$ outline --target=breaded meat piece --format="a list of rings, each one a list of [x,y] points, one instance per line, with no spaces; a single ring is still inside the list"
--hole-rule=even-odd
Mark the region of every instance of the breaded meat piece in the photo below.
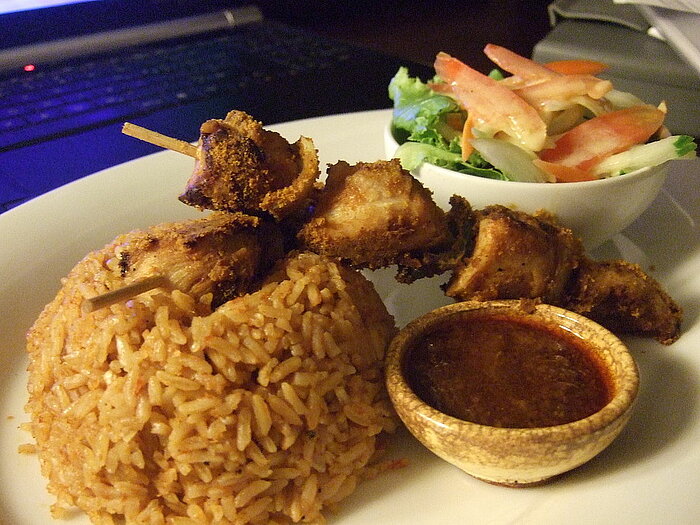
[[[395,160],[351,165],[343,161],[329,167],[327,179],[311,219],[300,230],[298,238],[304,247],[320,254],[340,258],[357,267],[377,268],[395,263],[400,256],[414,250],[426,250],[450,241],[444,213],[434,202],[429,191]]]
[[[284,255],[282,236],[275,224],[245,215],[216,212],[203,218],[162,224],[121,235],[101,250],[114,272],[109,281],[104,283],[106,290],[116,289],[151,276],[163,276],[170,287],[196,296],[212,293],[214,307],[242,294],[249,293],[259,282],[276,261]]]
[[[453,268],[453,273],[445,288],[445,294],[458,300],[539,299],[554,305],[562,303],[565,289],[583,253],[582,245],[570,230],[559,226],[549,217],[531,215],[494,204],[477,212],[476,233],[473,252]]]
[[[295,144],[289,144],[280,134],[264,129],[261,123],[242,111],[230,111],[224,120],[214,119],[204,122],[201,127],[195,167],[184,192],[179,198],[184,203],[203,209],[254,214],[267,212],[278,220],[302,209],[306,206],[319,174],[317,153],[311,139],[301,137]]]
[[[667,346],[679,338],[682,319],[682,311],[679,305],[668,295],[657,281],[644,272],[639,265],[622,260],[602,261],[594,261],[586,258],[581,263],[574,280],[566,302],[565,307],[594,320],[616,333],[622,333],[654,338]]]
[[[404,255],[398,258],[396,280],[402,283],[409,284],[418,279],[440,275],[451,270],[473,252],[476,232],[476,225],[479,214],[473,210],[469,202],[463,197],[453,195],[450,199],[450,208],[445,214],[446,223],[450,238],[450,242],[427,250],[418,250]]]

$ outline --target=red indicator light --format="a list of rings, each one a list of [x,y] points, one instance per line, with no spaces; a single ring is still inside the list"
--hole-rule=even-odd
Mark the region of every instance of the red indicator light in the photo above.
[[[34,64],[28,64],[23,67],[23,68],[25,72],[30,72],[34,71],[36,67],[35,66]]]

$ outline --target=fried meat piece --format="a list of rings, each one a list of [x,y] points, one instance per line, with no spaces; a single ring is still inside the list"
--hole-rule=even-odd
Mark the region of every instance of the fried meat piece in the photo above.
[[[326,183],[320,194],[313,216],[300,230],[298,238],[304,247],[320,254],[340,258],[357,267],[377,268],[395,263],[401,255],[416,250],[425,250],[449,242],[449,234],[446,225],[445,214],[432,200],[431,193],[406,171],[402,169],[398,159],[389,161],[381,161],[351,165],[343,161],[329,167]]]
[[[570,230],[559,226],[546,216],[534,216],[495,204],[477,212],[476,232],[473,253],[454,267],[453,273],[445,288],[446,294],[458,300],[482,300],[530,298],[538,298],[550,304],[559,304],[563,299],[565,289],[583,253],[581,243]]]
[[[317,153],[311,139],[301,137],[295,144],[289,144],[281,135],[263,128],[262,124],[243,112],[233,110],[223,119],[213,119],[202,123],[195,167],[180,200],[185,203],[203,209],[256,214],[267,212],[278,220],[305,208],[319,174]]]
[[[117,281],[110,286],[121,286],[155,275],[163,276],[172,287],[196,296],[213,293],[213,307],[217,306],[234,297],[250,292],[277,260],[284,255],[282,238],[276,225],[246,215],[216,212],[204,218],[157,225],[144,230],[138,230],[119,236],[103,250],[112,253],[117,262],[121,281]]]
[[[396,278],[401,283],[409,284],[418,279],[440,275],[451,270],[473,252],[478,213],[473,210],[469,202],[461,196],[453,195],[450,199],[450,208],[445,215],[447,228],[450,240],[449,244],[439,245],[432,249],[414,251],[399,256],[396,262],[398,267]]]
[[[578,269],[566,302],[565,307],[596,321],[614,332],[651,337],[666,345],[673,343],[679,337],[682,318],[682,310],[664,290],[658,282],[643,271],[640,266],[623,260],[599,261],[584,259]]]

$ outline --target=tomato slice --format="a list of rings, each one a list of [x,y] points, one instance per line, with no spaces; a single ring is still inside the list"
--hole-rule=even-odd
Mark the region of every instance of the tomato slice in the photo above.
[[[495,80],[475,70],[448,54],[439,52],[434,63],[436,73],[446,82],[451,84],[453,92],[459,102],[472,116],[475,127],[492,135],[498,132],[502,132],[508,135],[518,144],[531,151],[539,151],[543,147],[546,136],[546,126],[534,108],[530,106],[521,98],[512,91]]]
[[[603,160],[611,155],[628,149],[633,145],[646,142],[662,124],[665,116],[664,112],[650,105],[640,105],[603,114],[582,123],[562,135],[556,142],[553,148],[542,150],[539,154],[540,159],[549,162],[575,167],[587,171]]]

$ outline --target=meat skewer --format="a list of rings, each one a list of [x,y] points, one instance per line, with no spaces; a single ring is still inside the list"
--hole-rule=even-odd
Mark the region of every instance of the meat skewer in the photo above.
[[[238,211],[255,215],[270,215],[278,221],[305,209],[309,203],[319,172],[317,154],[312,140],[304,137],[292,144],[277,133],[266,129],[248,114],[240,111],[231,111],[222,119],[210,119],[201,125],[195,167],[183,193],[179,198],[184,203],[198,208],[231,212]]]
[[[248,216],[237,212],[241,210],[255,214],[262,211],[278,220],[299,211],[306,205],[318,175],[318,159],[312,141],[303,137],[292,146],[278,134],[263,129],[261,124],[243,112],[233,111],[223,120],[211,119],[202,125],[199,145],[195,145],[128,122],[123,124],[122,132],[127,135],[196,159],[194,171],[180,200],[195,207],[228,212],[232,215]],[[173,285],[165,274],[147,275],[122,287],[85,300],[82,306],[84,314],[128,299],[161,286]],[[250,215],[249,220],[258,220]]]
[[[614,262],[595,264],[588,260],[573,233],[559,226],[555,219],[541,214],[533,216],[498,206],[474,211],[465,200],[454,196],[448,213],[438,209],[428,190],[396,163],[382,161],[351,166],[341,161],[329,168],[325,186],[317,185],[318,160],[312,141],[302,138],[293,145],[243,112],[233,110],[223,119],[208,120],[202,125],[198,146],[188,145],[180,150],[196,158],[194,170],[180,201],[199,208],[273,218],[287,230],[287,249],[299,247],[344,260],[355,268],[376,268],[396,264],[400,283],[447,272],[451,275],[444,292],[455,300],[529,298],[564,306],[588,315],[620,331],[654,337],[664,344],[671,344],[680,334],[681,310],[658,284],[640,269]],[[129,134],[176,150],[184,143],[129,125]]]
[[[301,227],[298,237],[303,247],[319,253],[340,258],[357,268],[377,268],[394,264],[398,266],[397,280],[408,283],[418,278],[447,273],[451,275],[443,290],[456,301],[511,299],[531,299],[565,307],[591,317],[616,332],[654,338],[664,344],[671,344],[680,336],[682,309],[665,293],[660,285],[637,266],[615,261],[593,263],[587,258],[579,241],[571,231],[558,225],[555,218],[543,212],[533,215],[496,205],[473,211],[467,201],[455,195],[450,202],[452,209],[443,215],[432,206],[429,193],[418,191],[405,181],[412,176],[383,161],[351,167],[341,162],[331,167],[325,188],[320,191],[316,208],[311,218]]]
[[[183,203],[202,209],[230,212],[241,212],[253,215],[269,215],[278,220],[303,212],[309,206],[319,172],[317,152],[311,139],[302,137],[292,145],[277,133],[264,129],[261,123],[241,111],[232,111],[223,119],[212,119],[202,123],[198,145],[194,145],[126,122],[122,129],[123,133],[158,146],[187,155],[195,159],[195,165],[185,190],[179,198]]]
[[[298,237],[303,247],[321,254],[341,258],[356,267],[376,268],[393,264],[410,252],[435,248],[449,244],[452,240],[447,227],[445,213],[435,204],[429,191],[395,160],[389,161],[380,161],[372,163],[359,163],[353,166],[341,161],[329,167],[325,187],[320,191],[313,214],[300,230]]]

